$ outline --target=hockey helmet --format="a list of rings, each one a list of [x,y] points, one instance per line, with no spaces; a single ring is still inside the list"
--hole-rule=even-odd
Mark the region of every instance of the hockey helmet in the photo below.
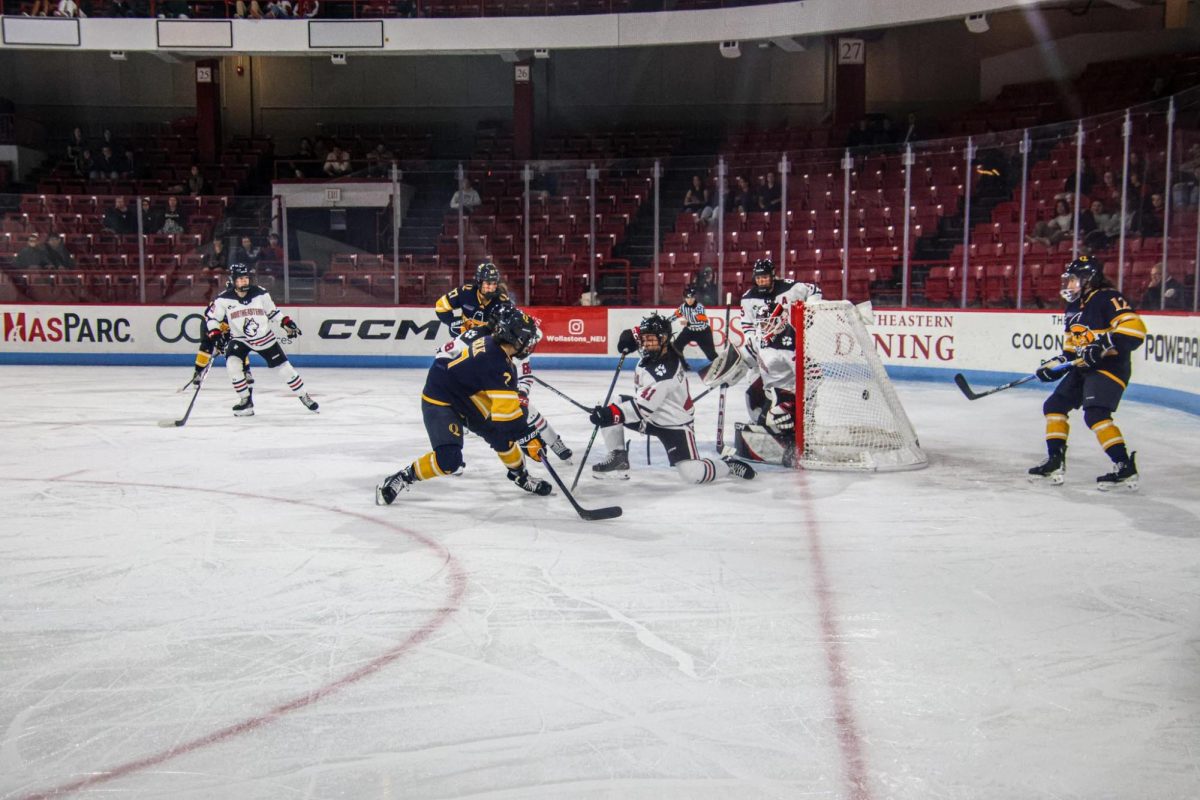
[[[237,283],[238,279],[244,277],[248,279],[248,283],[244,288],[248,289],[249,285],[253,282],[253,269],[249,265],[239,262],[234,262],[229,267],[228,287],[238,290]]]
[[[1082,255],[1067,264],[1062,276],[1062,286],[1060,294],[1068,303],[1076,301],[1081,297],[1099,288],[1104,284],[1103,264],[1097,259],[1086,255]]]
[[[496,341],[508,344],[516,348],[514,356],[521,358],[527,356],[539,339],[539,334],[535,320],[511,305],[509,310],[500,314],[494,322],[494,331],[493,336]]]
[[[495,298],[499,293],[499,286],[501,279],[500,273],[495,264],[489,261],[486,261],[479,264],[476,270],[475,277],[475,282],[477,291],[484,296],[490,298]],[[486,283],[495,283],[495,289],[485,292],[482,287]]]
[[[689,283],[684,289],[683,294],[683,300],[693,300],[698,298],[698,293],[696,287]]]
[[[774,280],[775,272],[775,267],[772,260],[768,258],[763,258],[755,261],[752,270],[752,274],[755,284],[763,288],[769,287]]]
[[[516,306],[509,300],[496,300],[488,305],[484,310],[484,324],[494,331],[499,320],[506,315],[517,310]]]
[[[638,327],[638,331],[641,344],[641,352],[644,357],[654,357],[662,355],[670,344],[672,337],[672,326],[671,321],[654,312],[642,320]],[[655,347],[647,347],[647,336],[654,336],[658,339]]]
[[[758,306],[755,310],[755,324],[760,334],[764,339],[768,339],[782,331],[786,326],[787,322],[785,313],[786,309],[782,304],[775,302],[769,302]]]

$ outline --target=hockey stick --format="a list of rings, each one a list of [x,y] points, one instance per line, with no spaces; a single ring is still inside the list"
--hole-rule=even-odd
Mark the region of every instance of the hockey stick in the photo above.
[[[973,391],[962,373],[957,373],[954,377],[954,381],[969,401],[973,401],[983,397],[1015,387],[1037,379],[1037,373],[1028,375],[994,388],[978,392]],[[1078,360],[1061,364],[1052,371],[1057,372],[1064,372],[1080,363]]]
[[[723,452],[724,446],[725,412],[727,388],[727,384],[721,384],[718,398],[718,409],[717,424],[716,445],[718,452]],[[727,292],[726,297],[725,332],[727,344],[730,340],[731,308],[732,294]]]
[[[588,456],[593,445],[600,428],[597,424],[594,428],[574,479],[571,486],[572,492],[577,485],[587,461]],[[618,380],[627,354],[622,353],[620,357],[615,371],[613,377],[602,405],[607,406],[611,399],[617,380]]]
[[[594,409],[575,400],[542,379],[536,375],[532,375],[533,380],[578,408],[589,413]]]
[[[206,365],[195,384],[195,390],[192,397],[182,418],[177,420],[160,420],[157,424],[161,427],[180,427],[184,426],[189,418],[198,397],[199,392],[212,364],[211,360],[208,366]]]
[[[588,521],[605,520],[620,517],[624,510],[619,506],[612,506],[593,509],[587,509],[581,506],[567,488],[553,466],[549,463],[549,459],[544,457],[541,462],[561,491],[563,495],[569,502],[581,518]]]

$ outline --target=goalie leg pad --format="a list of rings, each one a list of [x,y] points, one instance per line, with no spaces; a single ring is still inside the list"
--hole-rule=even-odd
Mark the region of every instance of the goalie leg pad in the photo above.
[[[737,424],[735,428],[735,452],[738,457],[748,460],[777,465],[791,466],[794,461],[794,447],[791,443],[773,435],[761,426]]]
[[[748,371],[748,366],[735,346],[729,342],[723,352],[718,355],[709,366],[701,370],[700,375],[702,382],[707,386],[732,385],[738,382]]]

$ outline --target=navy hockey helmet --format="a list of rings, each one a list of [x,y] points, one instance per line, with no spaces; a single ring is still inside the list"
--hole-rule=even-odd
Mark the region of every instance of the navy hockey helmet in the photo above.
[[[698,293],[696,287],[690,283],[683,289],[683,300],[693,300],[698,298]]]
[[[1068,303],[1076,301],[1079,297],[1087,294],[1099,288],[1104,284],[1103,265],[1099,260],[1086,255],[1082,255],[1067,264],[1062,276],[1062,288],[1060,294]]]
[[[496,297],[499,293],[499,285],[501,281],[500,273],[495,264],[489,261],[486,261],[479,264],[475,273],[475,282],[477,290],[483,295],[490,298]],[[483,291],[483,285],[486,283],[492,283],[496,284],[495,289],[487,292]]]
[[[775,277],[775,266],[770,258],[763,258],[756,261],[753,266],[752,271],[753,280],[756,286],[764,289],[770,287],[774,281]]]
[[[239,262],[234,262],[229,267],[229,276],[227,285],[231,288],[237,289],[237,280],[245,276],[252,284],[254,274],[252,269],[249,265]]]
[[[496,300],[488,305],[484,311],[484,319],[485,325],[494,331],[499,320],[506,315],[519,309],[509,300]]]
[[[638,331],[641,343],[641,352],[643,356],[650,357],[660,356],[670,344],[672,337],[672,325],[670,320],[654,312],[642,320],[638,327]],[[657,337],[657,347],[647,347],[647,335]]]
[[[496,341],[508,344],[516,348],[514,355],[519,358],[527,356],[539,339],[539,334],[535,320],[527,314],[512,306],[509,310],[499,315],[495,321],[493,336]]]

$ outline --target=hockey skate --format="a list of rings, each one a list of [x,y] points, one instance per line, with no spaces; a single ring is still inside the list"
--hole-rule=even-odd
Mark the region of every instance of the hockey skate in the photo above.
[[[416,480],[410,465],[387,477],[376,489],[376,505],[391,505],[399,494],[407,489]]]
[[[252,394],[248,394],[245,398],[241,399],[237,404],[232,407],[234,415],[240,417],[254,416],[254,407],[252,398]]]
[[[1028,478],[1031,483],[1044,479],[1052,485],[1061,485],[1065,478],[1065,448],[1049,455],[1044,462],[1028,470]]]
[[[1110,473],[1097,477],[1097,488],[1101,491],[1109,491],[1119,488],[1124,488],[1130,491],[1137,491],[1139,484],[1139,478],[1135,462],[1136,453],[1131,453],[1127,460],[1115,463],[1114,470]]]
[[[593,466],[593,477],[600,479],[611,479],[628,480],[629,463],[626,449],[611,450],[604,461]]]
[[[299,396],[300,401],[304,404],[306,408],[315,413],[319,413],[319,405],[316,401],[312,400],[308,394],[304,393]]]
[[[533,478],[524,467],[516,470],[508,470],[507,477],[522,489],[530,493],[541,496],[545,496],[550,494],[552,490],[551,484],[547,481]]]
[[[557,457],[570,465],[573,455],[573,451],[567,446],[559,436],[550,447]]]
[[[736,477],[747,480],[755,479],[756,471],[747,463],[730,456],[722,456],[722,459],[728,466],[730,473]]]

